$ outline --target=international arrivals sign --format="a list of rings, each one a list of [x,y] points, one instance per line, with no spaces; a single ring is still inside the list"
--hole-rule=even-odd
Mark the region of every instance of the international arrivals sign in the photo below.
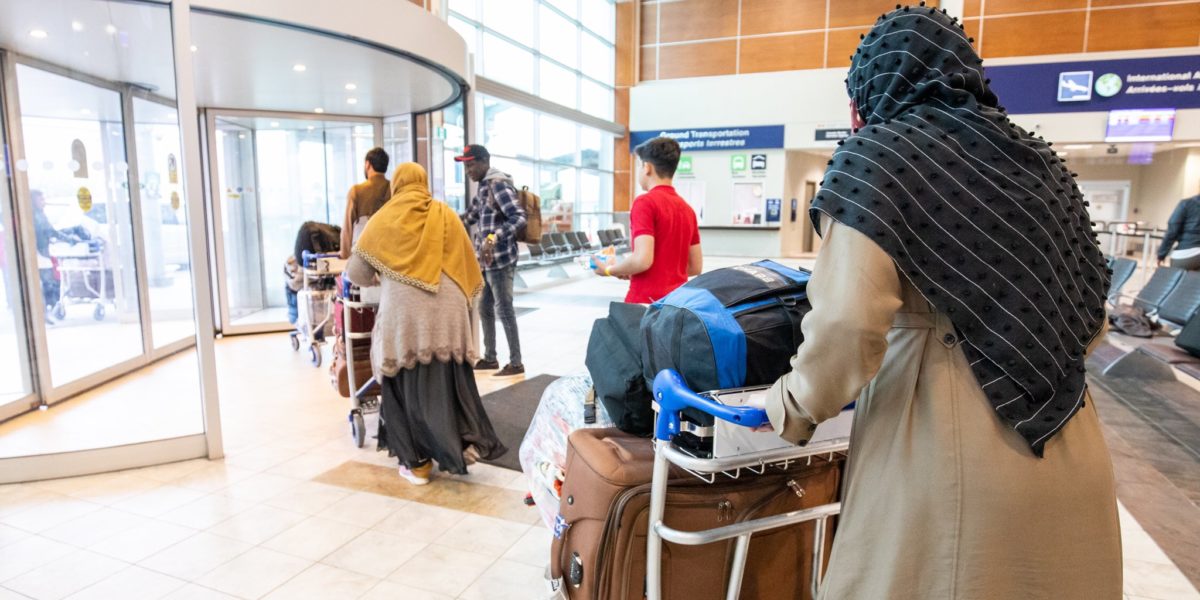
[[[991,85],[1010,114],[1106,111],[1128,109],[1200,108],[1200,55],[994,66],[985,68],[985,76],[991,79]]]
[[[684,152],[757,149],[775,149],[784,147],[784,125],[771,125],[769,126],[740,126],[713,128],[693,128],[660,130],[634,131],[630,133],[631,149],[655,137],[669,137],[676,140]]]

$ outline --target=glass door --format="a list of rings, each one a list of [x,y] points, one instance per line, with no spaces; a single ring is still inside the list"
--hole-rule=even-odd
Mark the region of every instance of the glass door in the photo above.
[[[16,69],[25,157],[16,167],[26,171],[36,243],[38,277],[29,278],[41,301],[42,311],[33,319],[45,329],[51,385],[57,388],[142,356],[143,342],[135,259],[121,97],[117,91],[19,63]]]
[[[380,123],[344,120],[317,120],[293,117],[240,114],[210,114],[209,127],[215,229],[219,232],[218,282],[223,333],[249,333],[289,329],[284,264],[293,253],[298,230],[307,220],[342,225],[346,195],[351,186],[362,181],[364,155],[375,145]]]
[[[0,182],[0,285],[3,289],[3,297],[0,301],[0,421],[27,410],[33,398],[33,387],[32,366],[29,358],[19,257],[16,239],[17,223],[14,215],[11,190],[14,189],[9,174],[13,172],[7,154],[0,158],[5,176]],[[0,92],[0,140],[7,140],[3,119],[4,96]]]

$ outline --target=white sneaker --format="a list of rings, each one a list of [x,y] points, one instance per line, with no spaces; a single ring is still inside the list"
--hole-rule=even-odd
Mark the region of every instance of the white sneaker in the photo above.
[[[411,470],[404,466],[400,466],[398,470],[399,475],[410,483],[417,486],[427,485],[430,481],[431,465],[426,466]]]

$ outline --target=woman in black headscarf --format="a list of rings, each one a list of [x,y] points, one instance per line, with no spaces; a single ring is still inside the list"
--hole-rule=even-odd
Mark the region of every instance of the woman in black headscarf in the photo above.
[[[822,594],[827,599],[930,598],[1121,598],[1120,538],[1111,462],[1085,382],[1084,357],[1104,328],[1103,297],[1110,277],[1091,230],[1087,209],[1072,175],[1046,143],[1011,123],[984,79],[981,62],[957,21],[934,9],[913,6],[882,16],[855,53],[847,82],[857,133],[842,143],[831,160],[812,215],[825,240],[808,290],[813,307],[803,323],[805,342],[793,360],[793,371],[775,384],[765,403],[773,428],[793,443],[808,439],[814,426],[858,400],[842,512]]]

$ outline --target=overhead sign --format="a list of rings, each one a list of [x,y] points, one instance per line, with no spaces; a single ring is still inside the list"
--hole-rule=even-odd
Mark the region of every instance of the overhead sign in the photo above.
[[[637,131],[630,132],[630,147],[634,148],[643,143],[656,137],[670,137],[677,141],[683,151],[711,151],[780,148],[784,148],[784,133],[785,129],[783,125],[757,126],[734,127]]]
[[[684,155],[686,156],[681,156],[676,171],[677,174],[687,175],[693,173],[693,157]]]
[[[991,87],[1010,114],[1021,114],[1175,108],[1200,108],[1200,55],[992,66],[986,68],[986,76],[991,79]]]
[[[747,159],[746,155],[733,155],[731,158],[731,170],[734,172],[744,172],[747,168]]]
[[[767,154],[751,154],[750,166],[751,170],[760,171],[767,169]]]
[[[833,128],[829,129],[816,129],[815,141],[837,141],[845,139],[852,135],[853,131],[851,128]]]

